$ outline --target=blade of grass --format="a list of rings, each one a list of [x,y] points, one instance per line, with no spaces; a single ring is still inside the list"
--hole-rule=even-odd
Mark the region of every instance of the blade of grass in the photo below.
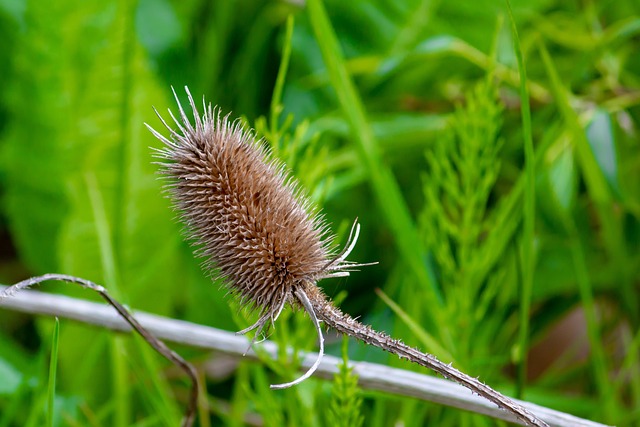
[[[199,398],[198,407],[199,427],[211,427],[211,423],[209,415],[211,409],[207,399],[208,394],[206,388],[206,379],[204,371],[199,371]]]
[[[615,216],[613,206],[614,198],[602,170],[597,161],[587,139],[586,132],[581,123],[581,119],[576,111],[572,108],[570,94],[564,87],[544,43],[538,43],[539,51],[551,83],[552,94],[563,118],[573,135],[578,159],[587,189],[594,203],[595,208],[602,225],[602,237],[610,259],[619,273],[616,278],[620,283],[621,301],[628,314],[637,325],[640,309],[640,301],[634,291],[632,265],[626,246],[624,234],[622,227],[623,221]]]
[[[120,299],[119,284],[119,275],[114,254],[111,230],[106,215],[102,193],[100,189],[95,175],[87,172],[85,179],[96,227],[102,260],[102,265],[105,282],[116,299]],[[119,427],[126,427],[129,423],[129,415],[131,411],[130,399],[127,382],[127,366],[124,360],[125,349],[122,337],[114,336],[110,341],[110,358],[113,370],[112,391],[115,403],[114,426]]]
[[[250,396],[246,393],[244,391],[250,388],[250,379],[249,364],[245,362],[241,362],[237,370],[233,387],[230,403],[230,410],[222,417],[228,427],[240,427],[244,426],[244,414],[248,413],[250,405]]]
[[[284,42],[282,54],[275,85],[271,101],[270,110],[270,119],[271,133],[275,136],[278,132],[278,120],[283,107],[281,103],[284,84],[290,60],[291,52],[291,46],[294,24],[294,19],[292,14],[287,17]]]
[[[118,7],[123,10],[118,14],[122,33],[121,67],[123,71],[119,82],[120,88],[118,131],[122,137],[117,151],[118,157],[116,161],[120,166],[116,181],[115,204],[115,209],[111,218],[112,238],[112,244],[115,251],[111,253],[120,268],[121,267],[127,243],[124,238],[126,221],[130,212],[128,208],[130,193],[129,183],[133,176],[135,149],[134,143],[131,138],[132,116],[133,79],[134,73],[133,64],[134,44],[135,36],[134,32],[133,11],[137,2],[119,1]],[[114,294],[115,297],[121,300],[122,295]]]
[[[48,398],[47,405],[47,427],[54,427],[55,403],[55,390],[57,371],[58,351],[59,329],[59,321],[56,316],[52,337],[52,345],[49,368],[48,390],[47,393]]]
[[[180,425],[181,414],[171,393],[169,384],[164,375],[157,375],[162,369],[153,353],[142,349],[148,344],[144,339],[134,334],[134,340],[137,348],[140,352],[140,360],[131,357],[130,361],[132,368],[142,384],[140,388],[140,392],[149,403],[150,409],[148,410],[163,421],[157,425],[175,426]]]
[[[610,255],[619,262],[626,260],[626,253],[622,248],[619,226],[616,224],[610,208],[612,196],[605,179],[595,159],[578,116],[570,104],[569,95],[561,82],[558,74],[544,45],[540,42],[539,49],[547,73],[551,81],[552,93],[563,117],[573,136],[578,157],[587,188],[602,222],[605,242]],[[593,295],[593,290],[586,263],[586,259],[578,231],[573,219],[564,214],[563,221],[572,238],[571,247],[571,253],[587,325],[587,333],[592,353],[591,362],[594,377],[607,419],[611,421],[617,420],[616,413],[615,396],[608,380],[606,363]],[[625,256],[619,259],[615,256]]]
[[[440,1],[426,0],[421,0],[415,7],[412,13],[408,14],[408,19],[399,30],[389,50],[389,55],[396,55],[399,53],[403,53],[412,47],[419,39],[421,30],[429,24],[435,11],[439,5]]]
[[[586,262],[586,257],[578,230],[572,218],[564,213],[563,218],[565,225],[571,237],[571,254],[587,326],[587,335],[589,342],[591,356],[590,361],[600,400],[604,407],[604,411],[608,422],[616,424],[620,421],[616,407],[616,397],[609,379],[604,346],[594,299],[593,290]]]
[[[309,18],[331,82],[339,101],[340,106],[350,125],[353,137],[357,143],[361,160],[364,164],[369,175],[373,192],[389,227],[395,238],[395,242],[402,257],[421,284],[430,290],[428,303],[441,307],[443,302],[441,292],[428,270],[425,260],[425,250],[416,230],[408,208],[392,172],[382,160],[378,146],[366,117],[363,105],[348,74],[340,47],[321,0],[310,0],[307,4]]]
[[[535,205],[535,156],[532,133],[530,105],[530,98],[527,83],[527,74],[517,29],[510,2],[506,0],[513,40],[513,47],[517,60],[520,84],[521,112],[524,142],[525,164],[524,179],[523,228],[521,248],[522,262],[522,285],[520,291],[518,348],[515,361],[518,367],[516,387],[516,397],[522,398],[525,386],[527,367],[527,358],[529,342],[530,314],[531,297],[533,285],[533,277],[535,272],[534,247]]]
[[[125,427],[129,425],[129,415],[131,412],[129,389],[128,383],[127,366],[124,355],[126,351],[124,343],[124,338],[119,336],[113,336],[110,341],[109,350],[111,365],[113,372],[112,383],[112,394],[115,406],[114,408],[113,425],[117,427]]]
[[[452,354],[442,347],[436,339],[417,323],[413,320],[409,314],[405,311],[380,289],[376,289],[375,292],[408,327],[412,333],[424,346],[426,351],[433,354],[441,360],[460,366],[460,364],[454,359]]]
[[[114,245],[111,236],[112,236],[108,220],[106,214],[104,199],[95,174],[91,173],[86,173],[84,177],[93,215],[100,248],[101,261],[104,277],[104,283],[108,284],[109,290],[115,298],[121,300],[122,296],[119,287],[119,274],[114,253]]]
[[[30,411],[26,420],[22,426],[25,427],[42,427],[42,410],[47,404],[47,397],[45,392],[39,392],[36,396],[32,401],[32,408],[38,408],[38,410],[34,410]]]

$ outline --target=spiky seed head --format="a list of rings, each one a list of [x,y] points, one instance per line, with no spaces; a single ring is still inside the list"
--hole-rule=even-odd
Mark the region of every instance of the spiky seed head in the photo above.
[[[305,374],[293,382],[272,386],[272,388],[284,388],[297,384],[310,376],[318,367],[324,353],[324,340],[314,305],[325,311],[329,303],[314,282],[322,278],[348,276],[352,268],[371,264],[359,264],[345,260],[357,242],[360,226],[355,221],[343,251],[331,256],[329,248],[333,239],[323,221],[300,190],[295,180],[288,175],[284,165],[272,159],[251,131],[244,131],[239,121],[231,122],[216,109],[203,103],[204,115],[200,117],[189,90],[185,87],[194,117],[193,126],[180,106],[180,120],[168,110],[178,129],[174,130],[157,114],[171,135],[169,139],[147,125],[151,132],[166,145],[156,153],[163,171],[170,179],[169,189],[191,241],[197,248],[196,253],[205,259],[204,266],[207,271],[215,271],[223,278],[231,292],[262,312],[255,324],[239,333],[257,329],[254,340],[270,320],[275,321],[287,302],[296,303],[307,311],[318,333],[319,351],[316,361]]]
[[[170,140],[149,128],[166,146],[156,153],[163,160],[160,164],[164,173],[170,177],[169,189],[175,206],[179,212],[189,237],[197,248],[196,254],[204,258],[204,268],[209,271],[216,270],[226,283],[230,290],[265,313],[277,313],[291,297],[295,287],[303,282],[316,281],[327,272],[330,238],[325,231],[326,227],[282,164],[270,158],[261,141],[257,141],[252,132],[244,130],[238,121],[232,122],[216,108],[204,105],[204,116],[200,118],[192,98],[187,89],[195,120],[193,126],[180,107],[180,120],[172,116],[179,130],[174,131],[163,121],[171,133]]]

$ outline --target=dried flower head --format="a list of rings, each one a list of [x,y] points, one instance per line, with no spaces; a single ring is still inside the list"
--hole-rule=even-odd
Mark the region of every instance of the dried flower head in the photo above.
[[[216,108],[204,105],[204,115],[201,119],[191,95],[186,88],[195,119],[193,126],[181,107],[179,120],[169,111],[179,130],[175,131],[161,119],[172,135],[169,140],[149,126],[150,131],[165,144],[165,148],[158,151],[163,172],[170,177],[169,187],[175,207],[180,213],[188,236],[197,248],[196,253],[204,259],[204,268],[222,278],[232,293],[238,295],[243,303],[261,311],[260,319],[240,334],[258,328],[256,336],[269,321],[275,321],[286,303],[298,302],[297,289],[314,283],[323,278],[349,275],[348,268],[360,265],[344,260],[355,244],[360,226],[355,222],[347,248],[339,254],[331,254],[330,248],[333,239],[322,218],[313,208],[296,183],[288,174],[283,164],[269,157],[261,141],[257,141],[252,133],[243,129],[239,121],[232,122]]]
[[[312,208],[282,164],[270,159],[262,145],[251,132],[244,131],[239,122],[229,122],[228,116],[221,117],[219,110],[203,103],[204,115],[200,117],[190,92],[186,89],[196,124],[192,124],[181,107],[179,120],[168,110],[179,131],[174,130],[160,117],[171,136],[170,140],[147,125],[153,134],[165,144],[165,148],[158,151],[164,173],[170,177],[170,188],[175,206],[180,213],[188,234],[196,246],[198,255],[205,257],[204,268],[210,272],[215,267],[231,291],[249,305],[260,310],[261,316],[255,324],[239,333],[257,329],[256,336],[269,321],[275,321],[287,302],[304,307],[314,324],[319,338],[319,352],[317,360],[305,374],[292,382],[271,387],[282,388],[296,384],[310,376],[320,363],[324,349],[320,320],[338,331],[429,368],[463,385],[513,414],[528,425],[544,427],[548,426],[517,403],[429,354],[424,353],[358,322],[335,307],[315,284],[319,279],[348,275],[352,268],[365,265],[345,261],[358,239],[359,225],[355,221],[345,248],[339,254],[331,254],[330,248],[332,240],[323,221]]]

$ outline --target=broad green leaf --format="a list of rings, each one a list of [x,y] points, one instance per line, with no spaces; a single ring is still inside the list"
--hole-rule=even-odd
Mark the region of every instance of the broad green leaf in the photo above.
[[[80,31],[81,22],[76,19],[63,18],[86,12],[82,4],[77,7],[69,2],[59,2],[49,5],[32,1],[24,14],[25,32],[16,40],[15,53],[10,65],[12,84],[8,86],[4,98],[13,119],[6,130],[0,156],[6,177],[5,210],[12,236],[22,259],[33,272],[56,271],[57,267],[55,243],[60,224],[66,214],[68,206],[63,191],[65,178],[70,171],[77,168],[77,163],[69,154],[73,147],[68,128],[73,116],[72,95],[82,83],[81,76],[71,72],[74,63],[82,64],[88,53],[73,49],[77,41],[75,34]],[[85,31],[85,40],[91,36]],[[66,31],[61,31],[62,21]]]
[[[574,163],[573,151],[568,146],[567,149],[560,153],[556,161],[550,166],[549,173],[549,181],[553,197],[564,211],[569,211],[575,202],[577,187],[577,180],[575,164]]]
[[[578,177],[574,151],[567,134],[561,136],[547,152],[538,172],[537,190],[539,207],[542,213],[556,226],[556,230],[562,230],[563,216],[572,210],[578,196]]]
[[[618,162],[616,150],[616,142],[611,120],[610,114],[605,111],[599,109],[596,110],[592,119],[586,130],[586,136],[592,151],[595,159],[608,183],[616,193],[620,194],[620,186],[618,180]]]
[[[0,395],[10,395],[15,393],[20,384],[22,380],[22,374],[5,360],[2,358],[0,358]]]

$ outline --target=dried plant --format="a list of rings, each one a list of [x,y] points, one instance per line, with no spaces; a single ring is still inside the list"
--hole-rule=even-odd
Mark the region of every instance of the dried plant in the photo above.
[[[192,383],[187,406],[180,427],[191,427],[195,419],[200,387],[197,371],[194,366],[185,360],[178,354],[161,341],[138,322],[131,312],[110,295],[104,287],[85,279],[64,274],[49,273],[44,275],[29,278],[6,288],[0,291],[0,300],[11,297],[23,290],[47,281],[58,281],[78,285],[83,288],[97,292],[109,305],[115,309],[120,317],[125,320],[134,331],[156,351],[176,366],[185,372]]]
[[[319,279],[346,276],[353,268],[366,265],[347,261],[347,257],[354,247],[360,231],[359,224],[355,221],[344,249],[338,253],[331,252],[333,238],[321,216],[315,211],[282,164],[270,158],[260,142],[255,139],[252,132],[244,130],[238,121],[232,122],[217,109],[203,102],[204,114],[201,118],[189,90],[185,87],[196,124],[191,123],[181,106],[179,120],[168,110],[178,129],[173,129],[158,115],[170,133],[170,139],[147,125],[151,132],[166,145],[157,154],[164,172],[169,178],[169,190],[198,256],[204,257],[204,269],[222,279],[231,293],[237,295],[244,304],[260,311],[260,316],[255,324],[239,333],[256,330],[256,337],[269,322],[274,323],[286,304],[305,309],[315,325],[319,339],[319,353],[316,362],[304,375],[292,382],[271,387],[282,388],[297,384],[312,375],[323,357],[323,339],[320,321],[341,332],[433,370],[473,391],[513,414],[528,426],[548,426],[514,401],[504,396],[482,383],[435,358],[358,322],[335,307],[316,284]]]

